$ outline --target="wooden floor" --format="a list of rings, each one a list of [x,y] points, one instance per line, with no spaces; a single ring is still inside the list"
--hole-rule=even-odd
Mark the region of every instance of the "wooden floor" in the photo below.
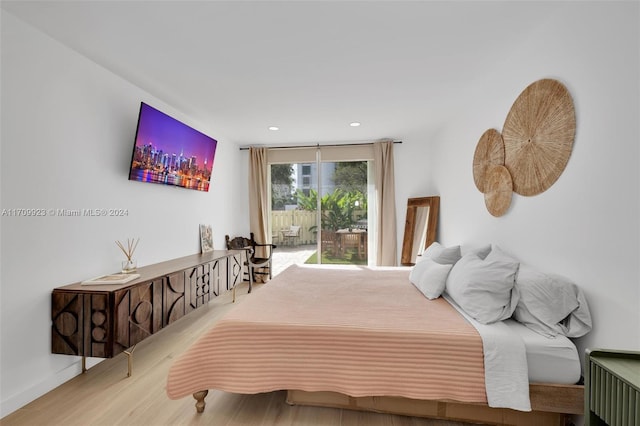
[[[133,377],[127,377],[127,357],[123,354],[102,362],[38,399],[0,420],[2,426],[108,425],[211,425],[220,426],[231,425],[362,426],[386,425],[391,426],[461,426],[465,423],[452,422],[328,408],[290,406],[285,403],[286,391],[252,395],[242,395],[210,390],[206,400],[207,405],[203,413],[197,414],[194,406],[195,400],[189,397],[178,400],[170,400],[165,393],[166,378],[171,364],[202,332],[210,327],[231,307],[231,292],[227,292],[208,304],[140,343],[135,349],[133,357]],[[240,284],[236,303],[241,303],[244,298],[252,296],[246,294],[246,285]],[[259,283],[253,291],[259,291]]]

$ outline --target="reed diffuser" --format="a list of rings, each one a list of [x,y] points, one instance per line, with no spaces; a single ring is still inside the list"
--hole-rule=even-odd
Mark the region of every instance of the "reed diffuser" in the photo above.
[[[116,240],[116,243],[121,250],[125,255],[127,260],[122,261],[122,273],[131,273],[136,271],[137,265],[133,255],[140,239],[138,237],[136,240],[132,239],[127,239],[127,243],[126,247],[120,241]]]

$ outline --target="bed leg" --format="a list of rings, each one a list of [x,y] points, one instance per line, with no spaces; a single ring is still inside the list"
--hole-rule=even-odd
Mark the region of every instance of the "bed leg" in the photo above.
[[[196,400],[197,401],[195,405],[198,413],[202,413],[204,410],[206,404],[204,400],[208,393],[208,390],[204,390],[202,391],[196,392],[192,395]]]

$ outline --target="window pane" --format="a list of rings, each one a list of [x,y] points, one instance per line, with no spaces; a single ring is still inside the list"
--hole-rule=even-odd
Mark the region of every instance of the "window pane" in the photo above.
[[[322,263],[363,264],[367,264],[368,255],[367,250],[368,225],[367,220],[367,161],[356,161],[354,162],[321,162],[321,239]]]
[[[286,253],[286,258],[296,263],[367,264],[369,231],[368,216],[368,161],[343,161],[341,162],[313,162],[278,164],[271,164],[271,218],[272,238],[281,253]],[[300,228],[296,235],[287,235],[292,226]],[[278,264],[273,267],[280,269]]]

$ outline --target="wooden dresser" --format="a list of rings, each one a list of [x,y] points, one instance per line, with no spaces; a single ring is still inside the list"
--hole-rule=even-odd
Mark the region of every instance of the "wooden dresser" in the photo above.
[[[189,313],[201,307],[224,291],[233,288],[242,278],[242,251],[228,250],[218,250],[207,253],[192,255],[138,268],[137,272],[140,277],[126,284],[114,285],[84,285],[77,283],[53,289],[52,297],[52,353],[65,354],[86,357],[111,358],[128,349]]]

